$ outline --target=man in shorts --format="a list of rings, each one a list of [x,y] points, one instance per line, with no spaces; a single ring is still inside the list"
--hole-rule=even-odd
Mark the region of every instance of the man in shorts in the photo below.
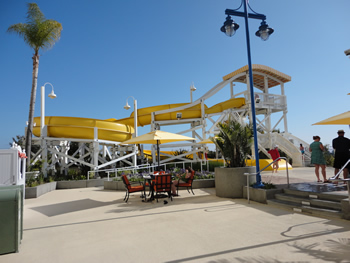
[[[339,169],[341,169],[349,159],[350,141],[348,138],[344,137],[345,132],[343,131],[345,130],[338,130],[338,137],[332,140],[332,146],[335,151],[335,156],[333,168],[334,166],[335,170],[335,172],[334,170],[335,176],[339,171]],[[345,180],[348,176],[348,165],[343,171],[343,176]]]

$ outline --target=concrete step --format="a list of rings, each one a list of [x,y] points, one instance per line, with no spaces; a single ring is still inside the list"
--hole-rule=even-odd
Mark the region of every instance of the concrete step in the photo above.
[[[282,193],[283,194],[275,194],[275,199],[283,201],[301,205],[314,207],[328,209],[339,211],[342,209],[341,204],[339,201],[334,201],[311,198],[308,198],[301,196],[294,195]]]
[[[291,202],[275,199],[269,199],[271,200],[267,200],[268,205],[272,205],[280,208],[290,210],[298,213],[302,213],[309,214],[315,216],[321,217],[342,218],[344,216],[342,212],[336,210],[320,208],[302,205],[303,204],[296,204]]]
[[[286,194],[303,197],[306,198],[316,199],[333,201],[338,202],[339,202],[343,199],[347,198],[347,196],[345,195],[341,195],[334,193],[329,192],[323,193],[319,193],[303,191],[296,190],[290,189],[283,189],[283,192]]]

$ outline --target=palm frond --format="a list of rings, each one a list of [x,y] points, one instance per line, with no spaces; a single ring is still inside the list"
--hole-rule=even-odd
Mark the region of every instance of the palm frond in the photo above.
[[[233,119],[230,119],[226,121],[217,125],[220,131],[217,137],[213,141],[221,152],[224,157],[225,161],[229,167],[245,167],[245,161],[250,151],[251,146],[253,141],[253,131],[252,126],[238,121]]]
[[[53,46],[60,38],[62,27],[60,23],[54,20],[46,19],[43,14],[35,3],[29,3],[28,6],[27,19],[27,23],[23,23],[15,24],[10,26],[7,31],[10,33],[16,33],[23,38],[26,44],[27,44],[37,52],[41,49],[47,50],[53,47]]]
[[[27,19],[27,23],[30,25],[35,25],[40,23],[44,21],[45,19],[45,17],[36,3],[28,3]]]

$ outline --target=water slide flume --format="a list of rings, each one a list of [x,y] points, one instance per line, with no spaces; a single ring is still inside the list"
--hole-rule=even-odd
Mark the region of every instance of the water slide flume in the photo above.
[[[122,142],[131,139],[134,129],[134,123],[133,112],[130,117],[122,119],[109,119],[103,120],[86,118],[72,117],[49,116],[45,117],[45,125],[47,125],[47,133],[48,137],[65,138],[90,139],[94,139],[95,128],[98,128],[98,139],[111,141]],[[181,107],[190,104],[188,103],[179,103],[177,104],[168,104],[149,107],[138,109],[138,126],[143,126],[151,124],[151,116],[152,112]],[[183,110],[162,114],[156,115],[156,121],[167,120],[177,120],[177,113],[181,113],[181,119],[201,118],[201,105],[198,104],[194,106]],[[209,108],[205,105],[205,113],[208,114],[218,113],[230,108],[239,108],[245,105],[245,98],[233,98],[215,105]],[[33,122],[37,124],[33,129],[33,134],[38,137],[40,137],[40,117],[35,117]]]

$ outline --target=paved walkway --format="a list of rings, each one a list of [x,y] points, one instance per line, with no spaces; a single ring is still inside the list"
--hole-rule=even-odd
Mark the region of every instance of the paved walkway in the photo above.
[[[210,263],[251,262],[350,262],[350,220],[320,218],[296,213],[253,202],[248,204],[246,199],[233,199],[219,198],[215,196],[215,189],[195,189],[195,196],[188,194],[186,190],[180,191],[180,196],[167,204],[161,202],[143,203],[137,194],[132,194],[127,204],[123,202],[124,192],[108,191],[100,187],[65,190],[55,190],[36,199],[25,200],[24,223],[24,236],[19,252],[0,256],[0,263],[17,263],[94,262],[206,262]],[[306,182],[317,185],[312,168],[295,168],[290,173],[291,181]],[[274,181],[286,180],[285,172],[273,176]],[[265,179],[272,176],[265,172],[262,177]]]

